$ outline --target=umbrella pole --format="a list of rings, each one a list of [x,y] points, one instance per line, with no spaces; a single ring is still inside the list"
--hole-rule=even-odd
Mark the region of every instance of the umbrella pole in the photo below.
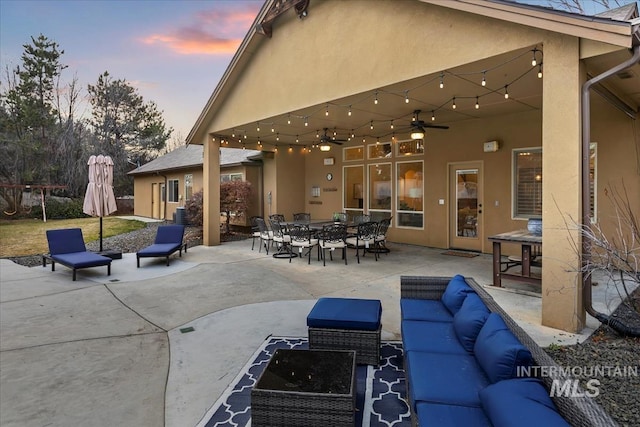
[[[100,240],[99,249],[101,253],[103,250],[103,218],[104,217],[100,216],[100,225],[99,230]]]

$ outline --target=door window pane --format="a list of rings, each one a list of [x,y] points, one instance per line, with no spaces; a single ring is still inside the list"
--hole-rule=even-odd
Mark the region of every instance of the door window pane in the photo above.
[[[513,184],[513,207],[514,217],[526,218],[541,217],[542,213],[542,148],[533,148],[531,149],[514,150],[513,155],[514,173]]]
[[[456,177],[457,182],[456,195],[457,219],[457,236],[462,237],[477,237],[478,207],[478,196],[477,192],[478,176],[478,169],[470,169],[468,170],[456,170]]]
[[[343,204],[344,209],[353,209],[362,210],[364,205],[364,170],[363,166],[349,166],[344,168],[344,186],[343,193],[344,197]]]
[[[423,222],[423,161],[417,162],[398,162],[396,166],[397,168],[397,176],[396,195],[398,218],[398,226],[403,227],[412,227],[423,228]]]

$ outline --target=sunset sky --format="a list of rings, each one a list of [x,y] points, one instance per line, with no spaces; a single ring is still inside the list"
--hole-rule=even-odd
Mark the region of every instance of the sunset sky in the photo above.
[[[5,66],[15,67],[20,64],[24,45],[41,34],[58,43],[60,49],[65,51],[60,61],[69,67],[63,72],[63,82],[69,82],[76,73],[85,95],[87,85],[96,83],[99,75],[107,70],[114,79],[124,79],[137,89],[146,101],[154,101],[163,112],[167,126],[174,128],[173,138],[185,139],[219,80],[262,5],[262,0],[207,1],[203,0],[126,1],[68,0],[0,0],[0,58],[3,84]],[[88,117],[90,113],[85,104],[84,116]]]

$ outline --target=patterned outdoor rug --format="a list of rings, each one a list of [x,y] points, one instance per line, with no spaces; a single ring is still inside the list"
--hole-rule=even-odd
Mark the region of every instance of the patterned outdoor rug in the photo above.
[[[398,342],[383,342],[381,349],[382,358],[380,367],[358,365],[357,372],[356,425],[366,427],[407,427],[411,425],[410,414],[405,398],[406,394],[405,375],[403,368],[403,357],[402,344]],[[209,410],[199,425],[209,427],[247,427],[251,425],[250,391],[275,350],[279,348],[289,348],[304,349],[308,348],[307,338],[269,337],[253,356],[223,394]]]
[[[460,251],[449,250],[442,253],[444,255],[449,255],[454,256],[471,258],[475,257],[479,255],[479,253],[472,252]]]

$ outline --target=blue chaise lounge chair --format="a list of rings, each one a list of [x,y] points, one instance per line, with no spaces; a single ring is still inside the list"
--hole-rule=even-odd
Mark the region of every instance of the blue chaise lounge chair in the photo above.
[[[178,250],[181,258],[183,248],[186,254],[187,246],[183,241],[184,232],[185,228],[184,225],[165,225],[163,226],[159,226],[157,232],[154,244],[143,249],[137,252],[137,267],[140,268],[140,258],[147,257],[166,257],[166,265],[169,266],[169,256]]]
[[[111,265],[112,259],[86,250],[81,228],[64,229],[48,230],[46,232],[49,250],[49,254],[43,256],[43,267],[46,266],[46,260],[49,259],[52,263],[52,271],[55,271],[55,263],[57,262],[70,268],[73,270],[73,281],[76,281],[76,270],[84,268],[88,268],[102,266],[107,266],[108,276],[111,272]]]

